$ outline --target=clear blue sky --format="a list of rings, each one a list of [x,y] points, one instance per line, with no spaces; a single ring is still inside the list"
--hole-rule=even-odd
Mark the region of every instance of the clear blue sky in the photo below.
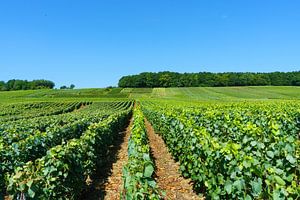
[[[14,78],[31,80],[41,78],[53,80],[59,86],[72,83],[79,87],[104,87],[110,85],[116,85],[120,76],[138,73],[145,71],[166,71],[190,72],[209,71],[213,72],[236,71],[258,71],[263,72],[300,70],[300,0],[294,0],[2,0],[0,4],[0,80],[6,80]]]

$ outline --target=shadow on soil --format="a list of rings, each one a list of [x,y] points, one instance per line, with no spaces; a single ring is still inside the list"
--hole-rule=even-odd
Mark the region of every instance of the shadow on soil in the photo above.
[[[102,158],[104,161],[102,166],[98,167],[98,169],[96,173],[91,178],[91,180],[86,181],[91,183],[87,186],[87,188],[82,194],[80,198],[80,200],[103,200],[106,194],[105,189],[105,185],[108,181],[108,179],[111,175],[112,172],[111,172],[113,164],[118,160],[117,156],[122,144],[125,140],[126,130],[124,130],[117,135],[114,141],[110,146],[105,157]]]

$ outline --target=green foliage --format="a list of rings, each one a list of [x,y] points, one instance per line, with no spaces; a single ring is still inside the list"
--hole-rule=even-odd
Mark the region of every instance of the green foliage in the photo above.
[[[296,102],[284,103],[263,103],[259,104],[247,103],[240,103],[205,105],[190,108],[186,107],[164,105],[164,106],[151,103],[144,103],[142,107],[147,117],[152,123],[157,131],[161,134],[174,158],[180,162],[183,176],[192,178],[196,191],[205,191],[208,198],[216,199],[296,199],[300,197],[299,179],[300,175],[300,150],[298,134],[300,129],[299,118],[300,104]]]
[[[32,162],[31,160],[22,167],[18,167],[15,171],[16,172],[9,177],[8,191],[14,199],[24,196],[28,199],[77,199],[80,193],[84,188],[87,177],[93,174],[102,161],[101,157],[106,155],[107,147],[112,143],[118,132],[122,130],[128,119],[130,112],[130,110],[120,112],[109,117],[108,119],[98,123],[91,124],[86,132],[78,139],[73,139],[64,144],[56,146],[48,150],[45,156]]]
[[[74,89],[75,87],[74,83],[73,85],[72,83],[70,86],[70,89]]]
[[[59,88],[61,89],[74,89],[75,87],[75,85],[73,84],[71,84],[70,87],[68,87],[64,85]]]
[[[4,91],[23,90],[29,90],[44,89],[48,88],[49,89],[53,89],[55,85],[54,82],[47,80],[42,80],[44,79],[38,80],[29,81],[25,80],[19,80],[13,79],[6,82],[0,81],[0,91]]]
[[[148,143],[148,139],[145,127],[144,120],[144,116],[138,106],[134,109],[133,116],[133,124],[131,128],[131,133],[130,138],[128,144],[128,162],[123,168],[123,186],[122,199],[131,200],[142,200],[146,199],[150,200],[162,199],[161,192],[160,192],[153,177],[154,171],[154,164],[150,157],[150,148]]]
[[[165,71],[156,73],[148,72],[141,73],[137,75],[123,76],[119,81],[119,87],[125,87],[142,88],[147,87],[151,88],[156,87],[195,87],[204,86],[208,87],[233,86],[256,86],[271,85],[282,86],[289,85],[300,86],[300,71],[292,72],[282,72],[260,73],[249,73],[251,72],[239,73],[230,72],[222,73],[212,73],[208,72],[190,73],[180,73]]]
[[[256,99],[266,100],[273,99],[271,100],[282,99],[300,99],[300,87],[290,86],[244,86],[242,87],[196,87],[166,88],[111,88],[103,89],[105,88],[84,89],[62,90],[32,90],[0,92],[0,103],[24,102],[38,102],[43,101],[47,102],[54,101],[64,102],[75,101],[115,101],[124,98],[124,100],[128,100],[128,98],[135,98],[139,99],[143,98],[162,99],[160,98],[187,101],[212,101],[210,100],[219,101],[243,101],[247,99],[251,100]]]
[[[128,101],[124,102],[100,102],[91,104],[83,102],[67,103],[66,105],[79,109],[74,112],[68,112],[58,115],[42,116],[43,114],[47,113],[57,106],[60,110],[59,105],[64,103],[49,103],[45,108],[44,104],[39,103],[25,104],[12,104],[2,109],[3,117],[16,112],[14,108],[20,108],[21,111],[26,110],[30,111],[36,108],[43,108],[43,111],[39,110],[37,117],[30,119],[23,117],[29,114],[25,112],[19,112],[20,119],[16,121],[9,121],[0,124],[0,189],[4,188],[5,183],[4,175],[8,177],[17,169],[23,167],[29,161],[33,161],[44,156],[48,150],[57,145],[63,145],[71,139],[78,138],[94,124],[99,123],[115,113],[126,112],[131,108],[133,102]],[[65,110],[69,110],[69,106],[64,108]],[[36,167],[35,165],[31,167]]]
[[[68,89],[68,87],[64,85],[59,88],[61,89]]]
[[[58,103],[59,102],[40,102],[38,103],[27,103],[11,104],[5,105],[0,108],[0,122],[14,121],[22,119],[27,119],[44,116],[58,115],[59,114],[71,112],[83,106],[90,104],[90,102],[70,102],[66,103],[62,102]]]

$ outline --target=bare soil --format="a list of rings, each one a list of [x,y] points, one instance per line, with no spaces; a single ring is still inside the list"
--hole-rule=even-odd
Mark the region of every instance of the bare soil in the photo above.
[[[129,125],[124,132],[120,133],[118,140],[110,147],[109,153],[106,158],[107,160],[105,166],[98,170],[96,177],[91,178],[90,188],[82,195],[81,200],[119,200],[123,182],[122,181],[122,170],[123,166],[127,163],[128,157],[128,141],[130,134],[130,127],[132,124],[132,118]]]
[[[149,122],[146,119],[145,122],[148,134],[150,145],[152,156],[154,160],[156,166],[155,175],[155,179],[160,189],[164,190],[166,193],[165,199],[180,200],[184,200],[205,199],[199,197],[193,190],[192,182],[188,179],[183,178],[180,174],[179,169],[179,164],[174,161],[171,155],[168,151],[166,146],[163,140],[159,135],[155,133],[153,128]]]
[[[86,105],[81,105],[78,109],[74,109],[73,112],[78,112],[85,108],[86,107],[88,106]]]
[[[133,122],[131,118],[129,125],[124,132],[119,133],[119,137],[109,149],[109,151],[105,159],[105,165],[100,168],[94,177],[87,180],[89,186],[85,192],[81,196],[80,200],[119,200],[122,188],[123,181],[122,176],[122,169],[128,160],[128,142],[130,135],[130,128]],[[179,171],[179,164],[174,161],[163,140],[159,135],[155,133],[153,128],[149,122],[145,118],[145,123],[148,135],[151,152],[156,167],[155,174],[155,179],[159,188],[165,191],[166,195],[164,199],[179,200],[188,200],[205,199],[200,197],[193,191],[193,187],[191,181],[182,177]],[[9,199],[6,195],[5,200]]]

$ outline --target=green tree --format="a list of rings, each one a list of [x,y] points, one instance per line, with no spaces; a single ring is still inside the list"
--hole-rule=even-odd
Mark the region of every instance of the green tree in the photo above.
[[[196,73],[184,73],[182,74],[174,72],[165,71],[156,73],[146,72],[137,75],[123,76],[119,81],[119,87],[186,87],[209,86],[240,86],[279,85],[299,85],[300,75],[300,71],[292,72],[277,72],[265,73],[241,72],[237,73],[233,72],[219,73],[204,72]]]

